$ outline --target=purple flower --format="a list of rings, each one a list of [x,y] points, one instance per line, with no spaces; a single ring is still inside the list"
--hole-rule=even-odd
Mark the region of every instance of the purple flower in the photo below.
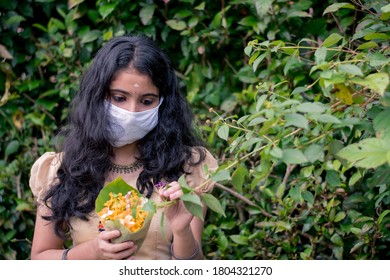
[[[159,181],[156,185],[155,183],[155,187],[158,189],[161,189],[165,187],[167,184],[167,183]]]

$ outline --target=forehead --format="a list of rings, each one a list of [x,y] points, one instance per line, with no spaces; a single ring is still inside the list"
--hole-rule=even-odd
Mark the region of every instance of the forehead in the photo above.
[[[118,88],[130,91],[138,90],[141,91],[158,92],[157,87],[153,83],[152,79],[148,75],[140,73],[140,72],[131,68],[130,69],[126,69],[116,72],[111,82],[110,87],[111,89]]]

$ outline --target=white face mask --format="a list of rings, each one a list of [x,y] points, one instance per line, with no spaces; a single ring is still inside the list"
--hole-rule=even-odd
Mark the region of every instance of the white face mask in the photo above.
[[[111,145],[115,147],[121,147],[125,145],[130,144],[142,138],[152,130],[155,128],[158,122],[158,111],[161,104],[163,100],[162,96],[159,105],[156,107],[145,111],[139,112],[131,112],[116,106],[105,100],[105,107],[107,111],[111,125],[110,130],[111,134],[110,141]]]

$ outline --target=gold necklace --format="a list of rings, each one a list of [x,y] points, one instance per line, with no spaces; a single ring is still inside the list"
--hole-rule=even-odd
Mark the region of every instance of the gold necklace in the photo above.
[[[138,160],[128,165],[121,165],[114,163],[111,162],[111,164],[109,168],[110,171],[114,173],[118,173],[123,174],[121,173],[128,174],[134,172],[143,166],[140,160]]]

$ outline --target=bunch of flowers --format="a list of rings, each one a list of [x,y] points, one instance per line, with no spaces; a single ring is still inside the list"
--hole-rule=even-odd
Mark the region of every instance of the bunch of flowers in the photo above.
[[[157,209],[168,207],[178,202],[178,200],[163,200],[157,204],[152,200],[145,197],[135,188],[129,185],[120,177],[119,177],[106,185],[100,192],[96,200],[95,207],[96,211],[100,218],[99,230],[120,230],[121,236],[110,241],[114,243],[118,243],[131,240],[140,248],[148,232],[152,218]],[[188,186],[184,174],[179,178],[178,182],[184,194],[179,198],[184,204],[188,211],[203,221],[203,206],[205,205],[216,212],[225,215],[221,205],[217,199],[210,194],[201,192],[202,187],[210,181],[209,179],[199,186],[192,188]],[[158,182],[155,186],[156,189],[164,189],[169,187],[166,182]],[[164,234],[163,226],[161,226],[162,233]],[[162,218],[164,217],[164,212]]]
[[[118,177],[118,178],[106,185],[100,192],[96,201],[96,211],[100,218],[100,222],[99,229],[104,227],[105,230],[112,230],[116,229],[121,232],[121,236],[111,240],[114,244],[131,240],[140,248],[148,232],[153,215],[155,211],[147,207],[153,202],[145,197],[136,189],[125,182],[122,178]]]
[[[102,225],[105,226],[106,221],[113,221],[118,220],[132,232],[136,232],[141,229],[144,223],[148,213],[142,209],[144,205],[149,199],[138,195],[136,191],[132,190],[123,195],[121,192],[117,194],[112,192],[109,193],[110,199],[104,203],[104,208],[100,211],[98,213]]]

